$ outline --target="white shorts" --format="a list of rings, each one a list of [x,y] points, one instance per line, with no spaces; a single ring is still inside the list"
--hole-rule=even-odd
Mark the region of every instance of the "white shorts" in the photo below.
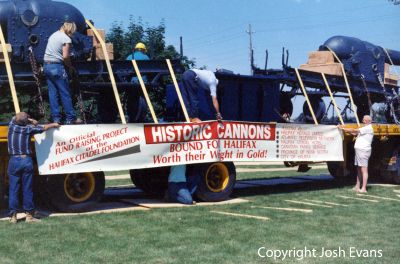
[[[368,167],[368,161],[371,155],[371,149],[367,150],[363,149],[355,149],[355,160],[354,165],[362,167]]]

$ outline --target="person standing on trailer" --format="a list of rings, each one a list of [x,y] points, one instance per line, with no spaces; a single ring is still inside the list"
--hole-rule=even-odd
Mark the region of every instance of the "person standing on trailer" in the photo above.
[[[372,124],[371,126],[372,120],[369,115],[365,115],[362,121],[364,125],[363,127],[354,129],[352,128],[346,128],[342,125],[338,126],[340,129],[353,135],[357,135],[354,147],[355,151],[355,166],[357,166],[357,181],[355,187],[353,188],[356,192],[365,193],[367,192],[368,170],[368,162],[371,155],[372,147],[371,147],[373,139],[374,134]]]
[[[213,72],[208,70],[191,69],[184,72],[182,78],[183,86],[181,90],[183,99],[188,112],[188,114],[192,122],[199,122],[202,120],[210,120],[215,118],[218,120],[222,119],[219,108],[219,104],[217,98],[217,90],[218,80]]]
[[[190,69],[192,70],[185,71],[182,77],[183,86],[181,90],[183,100],[188,112],[189,117],[191,122],[198,123],[205,119],[206,120],[214,119],[214,116],[218,121],[222,121],[222,117],[219,110],[219,104],[217,98],[217,90],[218,80],[213,72],[205,70]],[[173,167],[172,165],[168,180],[168,189],[167,194],[170,201],[183,203],[184,204],[195,204],[192,197],[197,188],[199,178],[191,176],[188,180],[186,173],[187,165],[178,165]]]
[[[144,99],[140,94],[140,89],[138,89],[139,83],[138,77],[134,76],[131,80],[134,85],[135,92],[129,91],[127,97],[127,111],[129,124],[130,123],[144,122],[146,113],[145,109],[147,109],[147,105]],[[144,43],[140,42],[135,45],[132,51],[132,53],[125,59],[130,61],[135,60],[151,60],[147,54],[147,49]],[[147,83],[147,76],[143,75],[142,78],[144,83]]]
[[[33,200],[33,195],[32,186],[34,169],[32,157],[32,153],[30,146],[31,137],[35,134],[43,133],[45,131],[51,128],[56,128],[60,126],[58,123],[53,123],[40,126],[36,120],[29,118],[28,114],[24,112],[16,113],[9,124],[8,135],[8,151],[10,158],[7,171],[9,178],[9,200],[10,222],[14,224],[17,223],[17,212],[19,208],[19,195],[20,189],[22,186],[23,209],[26,214],[26,222],[37,222],[41,220],[34,218],[34,212],[35,208]]]
[[[51,114],[53,122],[61,123],[61,116],[59,100],[61,101],[66,116],[66,120],[65,124],[76,124],[81,122],[76,116],[73,106],[69,84],[69,80],[66,68],[71,75],[76,74],[76,70],[72,66],[70,56],[70,51],[72,44],[71,36],[76,32],[76,26],[74,22],[65,22],[61,27],[61,28],[50,36],[46,48],[44,58],[44,73],[47,79]]]

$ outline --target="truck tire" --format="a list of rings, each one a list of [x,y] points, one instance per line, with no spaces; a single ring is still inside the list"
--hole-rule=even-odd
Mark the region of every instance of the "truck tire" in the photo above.
[[[130,170],[130,176],[133,183],[136,187],[153,196],[158,197],[162,197],[165,193],[168,187],[168,178],[170,170],[170,167],[158,167],[156,168],[138,169],[134,170]]]
[[[192,177],[194,176],[199,177],[199,181],[197,189],[195,193],[196,197],[200,200],[206,202],[215,202],[227,200],[231,194],[233,190],[236,180],[236,170],[234,164],[231,162],[218,162],[214,163],[207,163],[192,165],[188,168],[188,177]]]
[[[65,212],[76,212],[85,211],[99,201],[104,191],[105,185],[105,178],[103,172],[88,172],[86,173],[67,174],[57,175],[52,175],[46,176],[44,180],[46,195],[49,202],[58,210]]]
[[[342,179],[355,177],[357,174],[357,170],[355,166],[350,166],[352,165],[346,167],[344,162],[327,162],[327,164],[328,170],[331,175],[337,179]]]
[[[387,176],[383,178],[391,183],[398,184],[400,184],[400,172],[398,171],[392,171],[390,172],[384,173],[388,175]]]

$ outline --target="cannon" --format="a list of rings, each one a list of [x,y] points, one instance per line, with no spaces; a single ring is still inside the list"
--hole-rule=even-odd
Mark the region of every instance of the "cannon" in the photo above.
[[[359,79],[363,78],[365,81],[378,83],[385,80],[383,80],[385,73],[385,63],[389,64],[400,65],[400,51],[397,51],[383,48],[362,40],[356,38],[343,36],[335,36],[328,39],[319,49],[321,51],[332,49],[341,60],[346,70],[347,74],[354,78]]]
[[[31,46],[38,62],[43,62],[43,59],[47,41],[51,34],[58,30],[65,20],[74,21],[77,26],[77,32],[72,36],[73,48],[73,56],[78,59],[85,59],[91,56],[93,45],[92,37],[86,36],[86,26],[85,19],[81,12],[73,6],[66,3],[49,0],[13,0],[9,1],[4,1],[0,2],[0,24],[6,37],[6,42],[10,44],[12,48],[12,60],[16,62],[29,62],[29,49]]]

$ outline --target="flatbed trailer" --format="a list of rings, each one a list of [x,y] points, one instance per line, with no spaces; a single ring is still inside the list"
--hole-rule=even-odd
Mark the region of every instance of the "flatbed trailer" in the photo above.
[[[357,124],[346,124],[349,128],[358,126],[358,118],[370,112],[372,103],[385,103],[389,112],[387,122],[392,124],[373,124],[375,134],[369,168],[371,177],[382,177],[399,183],[400,165],[399,150],[400,98],[397,84],[398,76],[389,73],[389,65],[400,65],[400,52],[386,49],[351,37],[334,36],[323,44],[316,53],[310,56],[308,65],[303,65],[298,69],[288,66],[288,56],[282,56],[282,69],[275,70],[265,69],[253,69],[254,75],[247,76],[225,72],[217,72],[216,76],[220,81],[218,88],[218,97],[220,104],[220,109],[224,119],[252,122],[285,122],[285,116],[291,116],[293,112],[292,97],[299,95],[307,98],[303,108],[304,123],[320,124],[326,113],[322,97],[341,96],[337,93],[348,93],[345,97],[349,97],[348,104],[355,115]],[[112,61],[104,39],[88,20],[74,7],[62,2],[38,0],[16,1],[0,1],[1,51],[4,59],[0,60],[0,88],[10,87],[14,105],[14,112],[20,112],[16,90],[25,89],[40,93],[40,65],[43,61],[46,39],[62,25],[63,17],[68,16],[78,25],[78,30],[73,38],[76,59],[75,64],[79,78],[79,84],[82,89],[101,94],[99,101],[100,123],[114,123],[119,116],[123,124],[127,124],[119,95],[119,91],[129,92],[137,96],[144,96],[154,122],[158,122],[151,107],[144,84],[132,90],[131,78],[145,73],[149,81],[149,87],[158,86],[163,75],[170,74],[175,84],[166,88],[167,108],[164,120],[171,122],[178,121],[188,121],[180,107],[184,108],[182,102],[176,104],[179,91],[173,72],[180,73],[184,70],[179,61],[164,62],[150,61]],[[73,173],[60,175],[40,176],[35,169],[35,192],[37,198],[49,202],[60,210],[68,211],[81,210],[100,199],[105,187],[104,172]],[[188,166],[187,176],[196,175],[201,176],[197,196],[207,201],[217,201],[227,199],[232,191],[236,178],[236,171],[232,162],[215,162],[211,163],[195,164]],[[131,170],[130,175],[135,185],[149,193],[162,195],[167,185],[168,167]],[[336,178],[355,176],[353,137],[345,133],[343,141],[344,162],[328,162],[328,170]],[[0,128],[0,198],[1,208],[6,208],[8,150],[7,149],[7,126],[3,124]],[[101,60],[97,58],[98,53],[102,53]],[[294,161],[291,165],[302,164]],[[43,107],[43,99],[38,100]],[[284,87],[292,88],[288,92]],[[307,91],[306,86],[313,89]],[[95,123],[92,119],[87,123]],[[21,15],[19,10],[25,10]]]

